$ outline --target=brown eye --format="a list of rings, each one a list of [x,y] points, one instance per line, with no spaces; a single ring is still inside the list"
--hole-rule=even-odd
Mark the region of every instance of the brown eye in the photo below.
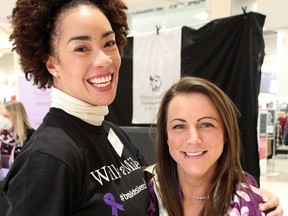
[[[111,40],[107,42],[104,47],[110,47],[115,45],[116,43],[116,41],[115,40]]]
[[[76,52],[84,52],[88,50],[84,47],[78,47],[73,50]]]

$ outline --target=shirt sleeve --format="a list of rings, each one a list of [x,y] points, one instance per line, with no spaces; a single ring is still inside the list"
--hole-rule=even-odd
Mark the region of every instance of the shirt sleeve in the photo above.
[[[50,216],[58,216],[71,215],[73,203],[74,186],[72,172],[66,165],[66,164],[50,155],[35,151],[31,151],[25,155],[20,155],[23,157],[29,157],[25,160],[19,159],[15,161],[9,173],[5,182],[4,189],[10,203],[10,216],[37,216],[41,215]]]
[[[266,214],[262,212],[261,212],[259,208],[259,204],[264,202],[257,187],[257,184],[255,180],[251,175],[247,174],[248,175],[244,174],[249,184],[241,183],[236,187],[235,186],[234,192],[233,199],[227,215],[237,215],[241,216],[248,215],[259,216],[263,216]]]

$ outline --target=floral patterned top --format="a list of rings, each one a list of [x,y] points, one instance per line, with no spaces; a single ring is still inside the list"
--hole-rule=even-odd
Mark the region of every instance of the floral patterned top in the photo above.
[[[257,184],[254,178],[250,175],[246,173],[245,172],[245,176],[247,180],[250,185],[250,189],[246,184],[241,183],[241,187],[240,190],[236,188],[233,196],[233,200],[231,201],[231,205],[228,211],[227,215],[232,216],[247,216],[251,215],[256,216],[263,216],[266,214],[259,210],[259,204],[264,202],[262,197],[261,196],[257,187]]]
[[[235,188],[233,198],[231,202],[230,208],[225,216],[263,216],[266,214],[259,210],[259,203],[263,203],[263,199],[260,194],[257,184],[255,180],[252,176],[245,172],[245,176],[250,186],[250,188],[244,183]],[[154,164],[146,169],[149,174],[151,180],[149,181],[148,186],[151,197],[151,202],[148,213],[148,216],[169,216],[162,204],[162,201],[160,197],[159,192],[155,189],[154,184],[159,184],[157,177],[154,170]],[[181,190],[179,196],[182,197]],[[153,175],[151,179],[151,174]]]

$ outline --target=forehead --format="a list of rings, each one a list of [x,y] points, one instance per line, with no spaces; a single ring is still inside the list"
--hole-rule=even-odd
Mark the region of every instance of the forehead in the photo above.
[[[57,20],[58,20],[58,24],[60,32],[60,34],[66,33],[70,33],[74,34],[78,32],[78,34],[81,34],[86,32],[105,31],[112,30],[111,25],[109,21],[102,11],[95,6],[89,5],[78,5],[80,6],[66,10],[62,13],[60,15]]]
[[[210,97],[205,94],[198,92],[192,92],[188,93],[180,93],[173,97],[168,106],[168,117],[171,116],[179,115],[180,114],[184,116],[185,115],[209,115],[207,114],[219,115],[217,108],[213,102]]]
[[[207,105],[207,104],[215,106],[213,102],[209,96],[201,92],[183,92],[185,93],[180,93],[176,94],[172,99],[171,98],[170,105],[172,104],[179,105],[180,107],[179,103],[183,103],[188,104],[191,106],[201,106],[205,104]],[[196,100],[199,103],[195,103]]]

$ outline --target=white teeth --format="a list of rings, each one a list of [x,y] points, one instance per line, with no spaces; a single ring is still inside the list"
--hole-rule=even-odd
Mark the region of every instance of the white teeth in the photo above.
[[[109,85],[109,83],[106,83],[102,84],[96,84],[97,87],[103,88]]]
[[[112,76],[110,75],[106,77],[96,78],[94,78],[89,80],[90,83],[97,86],[98,87],[103,88],[109,85],[111,80],[112,80]]]
[[[193,153],[187,152],[185,153],[189,156],[197,156],[203,154],[205,152],[199,152]]]

